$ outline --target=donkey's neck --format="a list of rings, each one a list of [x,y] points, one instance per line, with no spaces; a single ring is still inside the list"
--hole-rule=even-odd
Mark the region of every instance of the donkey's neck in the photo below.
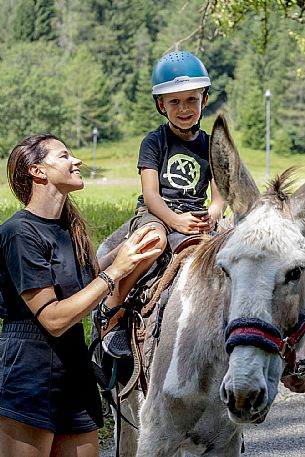
[[[222,359],[226,358],[224,350],[224,328],[226,317],[228,300],[223,275],[216,271],[211,264],[211,275],[205,276],[198,274],[194,274],[192,266],[193,257],[190,257],[183,267],[177,282],[177,290],[181,298],[182,308],[181,320],[188,320],[188,328],[192,333],[194,341],[196,341],[196,349],[204,354],[208,363],[218,358]]]

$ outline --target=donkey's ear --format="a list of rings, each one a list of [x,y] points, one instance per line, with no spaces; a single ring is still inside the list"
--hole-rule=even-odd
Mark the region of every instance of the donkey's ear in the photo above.
[[[260,195],[259,191],[254,180],[240,158],[231,136],[224,115],[219,115],[216,120],[213,127],[210,143],[210,162],[213,176],[220,193],[232,210],[235,215],[239,218],[246,215]]]
[[[305,184],[303,184],[300,188],[291,195],[290,199],[290,203],[291,213],[294,219],[299,220],[303,225],[303,232],[305,236]]]

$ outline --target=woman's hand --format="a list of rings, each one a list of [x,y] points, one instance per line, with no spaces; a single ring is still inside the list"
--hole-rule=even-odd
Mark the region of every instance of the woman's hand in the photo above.
[[[135,231],[125,242],[124,242],[112,264],[112,265],[107,268],[107,273],[115,280],[119,280],[131,273],[140,262],[155,256],[161,253],[161,249],[154,247],[159,242],[160,238],[153,225],[146,225]]]
[[[204,216],[197,216],[189,212],[185,212],[187,213],[175,214],[175,221],[172,227],[177,231],[184,234],[190,234],[188,235],[194,234],[207,233],[212,232],[215,226],[215,222],[212,217],[208,214]]]
[[[293,392],[300,393],[304,393],[305,391],[305,378],[301,379],[295,375],[293,374],[289,374],[282,377],[281,380],[285,387],[289,389]]]

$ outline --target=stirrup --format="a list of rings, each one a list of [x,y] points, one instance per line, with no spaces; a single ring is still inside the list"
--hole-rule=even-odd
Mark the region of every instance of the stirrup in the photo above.
[[[131,357],[132,353],[127,333],[127,329],[121,327],[117,325],[108,333],[104,337],[102,341],[102,347],[104,351],[112,357],[117,359],[122,358]]]
[[[115,327],[105,335],[102,340],[102,347],[105,353],[109,355],[114,358],[124,358],[132,355],[130,344],[128,338],[127,329],[118,323]],[[107,322],[122,308],[119,307],[112,308],[106,311],[102,304],[99,309],[100,313],[100,321],[102,324],[107,326]]]

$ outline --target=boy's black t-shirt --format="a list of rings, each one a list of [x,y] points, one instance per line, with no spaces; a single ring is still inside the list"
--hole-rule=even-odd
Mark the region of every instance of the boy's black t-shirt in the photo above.
[[[147,135],[141,143],[138,164],[138,169],[144,168],[148,168],[157,170],[159,175],[160,191],[160,195],[172,209],[178,208],[183,211],[187,211],[199,209],[203,207],[207,197],[206,192],[211,178],[211,174],[209,162],[209,137],[204,131],[200,130],[196,139],[192,141],[185,141],[173,133],[168,124],[163,124],[157,129]],[[139,195],[138,206],[144,204],[143,195]]]
[[[0,290],[2,297],[2,303],[0,300],[0,317],[11,319],[21,319],[31,317],[31,312],[20,296],[25,290],[54,286],[56,295],[59,300],[69,297],[84,287],[92,278],[91,271],[81,272],[76,261],[71,237],[67,226],[60,220],[47,219],[35,215],[26,210],[20,210],[0,226]]]

